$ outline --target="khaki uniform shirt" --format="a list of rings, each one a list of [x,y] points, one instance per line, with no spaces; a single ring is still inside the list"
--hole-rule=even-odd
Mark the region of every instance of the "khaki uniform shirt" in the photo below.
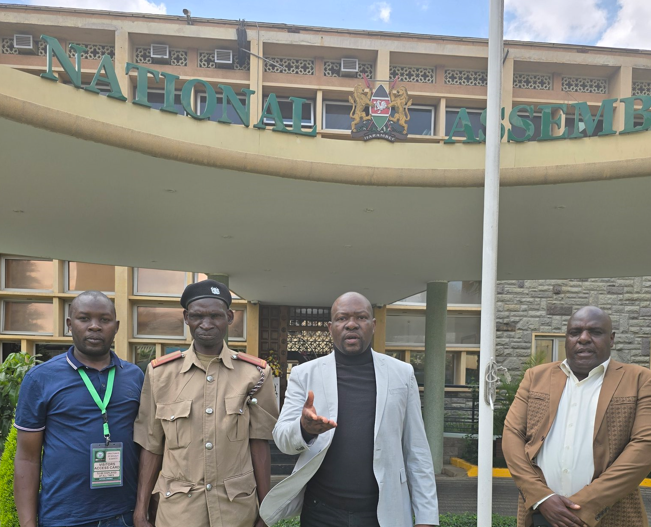
[[[207,370],[198,359],[192,346],[179,358],[155,367],[148,366],[142,391],[139,413],[135,423],[134,440],[148,451],[163,456],[162,469],[154,490],[160,496],[156,527],[252,527],[257,517],[258,504],[249,443],[250,439],[270,440],[278,415],[278,411],[270,367],[265,367],[263,384],[253,396],[247,395],[261,380],[261,373],[257,366],[236,358],[238,354],[225,345],[219,357],[212,361]]]

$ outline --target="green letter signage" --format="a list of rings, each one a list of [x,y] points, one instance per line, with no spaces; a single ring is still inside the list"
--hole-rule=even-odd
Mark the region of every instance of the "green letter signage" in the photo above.
[[[651,127],[651,112],[649,111],[651,107],[651,96],[647,95],[642,95],[619,99],[625,105],[625,126],[619,133],[621,134],[637,132],[649,130]],[[641,116],[643,120],[642,124],[635,126],[635,115]],[[635,109],[635,101],[640,101],[642,105],[641,109]]]
[[[136,93],[136,97],[132,102],[135,104],[149,108],[151,108],[151,103],[148,102],[147,91],[148,74],[152,75],[157,84],[159,81],[159,71],[140,65],[128,62],[127,63],[125,69],[125,74],[128,75],[132,69],[137,69]]]
[[[618,101],[616,98],[603,100],[598,111],[597,116],[593,118],[589,107],[586,102],[580,102],[571,104],[575,109],[575,119],[574,132],[568,137],[573,138],[580,138],[584,137],[583,130],[580,129],[579,123],[583,122],[587,137],[592,136],[599,118],[603,115],[603,130],[597,136],[612,135],[616,133],[613,127],[614,103]]]
[[[101,82],[110,85],[111,91],[106,96],[122,101],[127,101],[126,97],[122,94],[111,58],[107,55],[103,55],[95,75],[90,84],[85,90],[94,93],[98,94],[101,92],[96,87],[97,82]],[[106,75],[101,75],[102,71],[104,71]]]
[[[525,142],[531,139],[535,131],[534,123],[530,120],[533,116],[534,112],[534,107],[531,105],[518,105],[512,109],[509,115],[509,122],[511,126],[508,132],[508,141],[519,142]],[[525,132],[523,136],[519,137],[513,133],[513,128],[519,128],[524,129]],[[529,119],[521,117],[517,114],[521,111],[527,113]]]
[[[309,131],[302,131],[302,107],[307,101],[306,99],[295,97],[289,97],[289,99],[292,103],[292,128],[289,132],[299,135],[316,136],[316,125]]]
[[[70,78],[73,85],[77,88],[81,88],[81,54],[88,49],[78,44],[69,44],[69,48],[76,50],[76,68],[72,63],[63,48],[55,38],[45,35],[41,35],[41,39],[47,43],[47,71],[39,76],[49,80],[57,81],[58,77],[53,72],[53,55],[55,56],[66,73]]]
[[[181,94],[181,102],[187,114],[188,114],[195,119],[200,120],[208,119],[214,113],[216,106],[216,94],[212,86],[206,81],[199,79],[191,79],[184,84]],[[199,114],[194,111],[191,104],[193,89],[196,84],[202,84],[206,93],[206,108]]]
[[[228,105],[230,104],[236,112],[245,127],[249,127],[250,121],[250,96],[256,92],[245,88],[240,91],[246,95],[246,104],[242,106],[242,104],[232,88],[229,86],[220,84],[218,87],[223,92],[222,99],[222,115],[218,120],[219,123],[232,124],[232,121],[228,117]]]
[[[541,126],[541,133],[539,139],[540,141],[547,140],[567,139],[568,133],[567,129],[563,130],[562,134],[556,136],[552,135],[552,125],[555,124],[560,130],[562,126],[562,115],[567,112],[567,104],[549,104],[547,105],[540,105],[538,109],[542,111]],[[552,114],[553,110],[559,110],[559,114],[556,118],[552,118]]]
[[[461,108],[458,113],[454,122],[450,133],[448,137],[443,143],[454,143],[456,142],[453,137],[456,131],[460,131],[464,133],[466,137],[462,143],[477,143],[478,141],[474,134],[474,133],[466,108]]]
[[[288,132],[288,131],[283,122],[283,119],[279,105],[275,93],[270,93],[264,106],[262,114],[259,121],[254,126],[255,128],[262,129],[266,129],[266,125],[264,123],[265,119],[274,121],[273,131]]]
[[[487,108],[480,114],[480,121],[482,125],[486,128],[487,116]],[[486,136],[484,132],[480,129],[478,133],[478,138],[480,142],[486,142]],[[505,132],[505,126],[501,121],[500,126],[500,139],[504,138]],[[503,120],[505,115],[505,109],[506,108],[502,107],[500,112],[501,120]]]
[[[179,111],[175,105],[175,83],[180,77],[171,73],[161,72],[161,75],[164,79],[164,104],[159,110],[175,114],[179,114]]]

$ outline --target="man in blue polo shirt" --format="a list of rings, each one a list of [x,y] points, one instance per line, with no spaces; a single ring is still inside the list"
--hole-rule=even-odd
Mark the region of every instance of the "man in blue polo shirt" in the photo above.
[[[15,423],[18,433],[15,466],[14,495],[21,527],[130,527],[136,499],[139,448],[133,441],[133,424],[138,412],[140,394],[144,376],[138,366],[119,359],[110,349],[119,326],[113,304],[102,292],[88,291],[73,299],[66,322],[75,344],[67,352],[33,368],[24,378],[19,395]]]

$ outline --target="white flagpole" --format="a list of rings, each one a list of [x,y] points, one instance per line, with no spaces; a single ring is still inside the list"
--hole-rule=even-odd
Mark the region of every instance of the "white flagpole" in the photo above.
[[[480,345],[479,423],[478,438],[478,489],[477,512],[478,527],[491,527],[492,509],[493,426],[493,409],[490,403],[491,387],[486,383],[487,377],[494,375],[495,341],[495,324],[498,236],[499,198],[501,109],[503,50],[503,24],[504,0],[490,0],[488,66],[487,118],[483,234],[481,332]]]

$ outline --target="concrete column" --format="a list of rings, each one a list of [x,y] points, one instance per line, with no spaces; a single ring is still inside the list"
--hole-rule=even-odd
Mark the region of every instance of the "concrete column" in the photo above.
[[[632,96],[633,79],[633,68],[630,66],[621,66],[617,72],[609,80],[610,86],[609,90],[611,98],[624,98]],[[614,130],[618,131],[624,129],[624,105],[618,102],[615,106],[613,125]]]
[[[246,338],[247,348],[246,350],[247,354],[259,357],[259,307],[260,307],[258,303],[247,302],[246,313]]]
[[[432,456],[435,474],[440,474],[443,466],[445,372],[447,318],[447,300],[448,282],[429,282],[427,286],[426,321],[425,338],[425,369],[424,410],[423,415],[426,432]]]
[[[130,103],[133,99],[133,91],[130,78],[124,74],[126,65],[126,63],[132,61],[131,56],[131,47],[128,30],[123,29],[117,29],[115,35],[115,59],[114,64],[121,91]]]
[[[374,307],[374,317],[376,320],[376,326],[372,344],[373,349],[377,352],[382,353],[386,353],[386,306]]]
[[[133,329],[133,318],[130,312],[130,304],[129,297],[132,293],[133,289],[133,269],[129,267],[123,267],[115,266],[115,305],[117,320],[121,321],[121,326],[115,338],[115,352],[122,360],[132,360],[129,348],[129,337],[134,334]]]
[[[255,92],[250,99],[251,110],[250,115],[251,126],[258,122],[262,113],[263,101],[263,83],[264,61],[261,59],[252,55],[250,57],[250,81],[249,88]],[[263,42],[257,39],[251,39],[251,52],[259,56],[264,56],[263,51]]]
[[[228,287],[229,287],[229,277],[228,275],[220,274],[212,274],[208,273],[206,278],[222,283]],[[228,329],[227,331],[224,340],[228,346]]]
[[[375,77],[385,82],[390,79],[390,51],[387,49],[379,49],[377,55]],[[382,82],[376,82],[373,84],[377,87]]]
[[[513,92],[514,70],[514,58],[507,58],[503,65],[502,96],[501,94],[502,105],[505,109],[505,118],[504,123],[508,130],[508,117],[510,112],[513,107]],[[508,136],[506,132],[501,142],[506,142]]]

